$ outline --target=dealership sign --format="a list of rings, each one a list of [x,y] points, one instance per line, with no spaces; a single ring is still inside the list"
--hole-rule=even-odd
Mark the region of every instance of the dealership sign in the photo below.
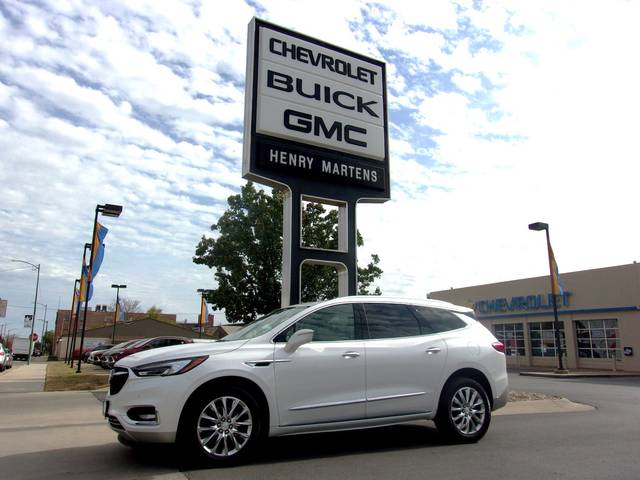
[[[473,306],[475,312],[483,315],[497,313],[503,313],[529,311],[541,310],[545,310],[553,308],[553,294],[533,294],[531,295],[514,296],[510,298],[499,298],[488,300],[481,300],[476,302]],[[572,294],[566,291],[561,295],[556,295],[556,304],[558,308],[569,306],[569,298]]]
[[[359,197],[379,201],[389,199],[389,168],[386,93],[386,76],[384,63],[254,18],[249,26],[243,170],[243,177],[263,183],[290,185],[300,179],[313,183],[349,185],[360,192]]]

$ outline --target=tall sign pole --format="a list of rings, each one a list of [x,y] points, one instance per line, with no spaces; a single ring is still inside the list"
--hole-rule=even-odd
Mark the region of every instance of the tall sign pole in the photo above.
[[[357,293],[356,222],[356,205],[360,202],[384,202],[390,199],[386,72],[383,62],[255,18],[249,23],[245,107],[245,123],[243,157],[243,178],[284,190],[283,229],[282,306],[299,303],[301,295],[301,270],[304,265],[325,265],[337,269],[339,296],[352,295]],[[338,208],[338,249],[304,247],[302,240],[302,204],[306,201],[328,204]]]

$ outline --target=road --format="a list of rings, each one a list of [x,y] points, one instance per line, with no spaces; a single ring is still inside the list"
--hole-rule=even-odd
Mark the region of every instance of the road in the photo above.
[[[100,416],[100,404],[93,394],[84,392],[47,393],[0,393],[0,472],[13,472],[12,479],[138,478],[179,479],[248,479],[347,478],[351,480],[376,478],[421,479],[491,479],[500,478],[527,479],[627,479],[640,478],[640,379],[636,378],[559,380],[511,375],[512,389],[560,394],[575,401],[595,405],[597,410],[589,412],[554,414],[516,415],[495,417],[488,435],[476,445],[445,445],[430,422],[360,431],[272,439],[254,462],[246,466],[224,469],[184,470],[172,447],[158,447],[132,450],[117,443],[114,433],[107,429]]]

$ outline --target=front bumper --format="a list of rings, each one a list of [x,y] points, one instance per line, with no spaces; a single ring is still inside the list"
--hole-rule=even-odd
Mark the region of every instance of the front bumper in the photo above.
[[[180,388],[184,382],[168,381],[167,377],[137,377],[129,370],[128,378],[122,387],[117,393],[113,394],[111,388],[105,399],[105,408],[103,412],[111,429],[129,440],[136,442],[170,443],[175,441],[180,415],[185,399],[185,394],[189,389]],[[131,419],[130,410],[137,407],[154,408],[156,415],[156,421],[142,421]]]

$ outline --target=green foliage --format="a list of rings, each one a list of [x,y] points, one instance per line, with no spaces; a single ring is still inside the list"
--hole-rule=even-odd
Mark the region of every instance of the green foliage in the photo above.
[[[157,320],[159,319],[161,312],[162,314],[162,309],[158,308],[154,305],[148,309],[146,313],[146,317],[149,318]]]
[[[215,268],[215,276],[218,286],[205,297],[216,309],[225,309],[228,320],[232,322],[251,322],[260,315],[280,307],[282,252],[282,213],[283,197],[281,192],[274,190],[270,196],[262,190],[256,190],[251,181],[241,188],[240,194],[228,197],[229,206],[216,224],[211,225],[211,230],[218,233],[215,238],[203,236],[196,248],[193,262]],[[337,211],[333,210],[328,211],[320,204],[308,203],[303,212],[303,244],[321,248],[338,248]],[[303,301],[333,298],[337,296],[337,275],[325,267],[310,266],[303,269]],[[359,294],[380,294],[379,287],[370,293],[372,283],[382,275],[378,255],[372,255],[371,262],[364,268],[359,268]],[[362,238],[358,232],[358,246],[363,246]]]

